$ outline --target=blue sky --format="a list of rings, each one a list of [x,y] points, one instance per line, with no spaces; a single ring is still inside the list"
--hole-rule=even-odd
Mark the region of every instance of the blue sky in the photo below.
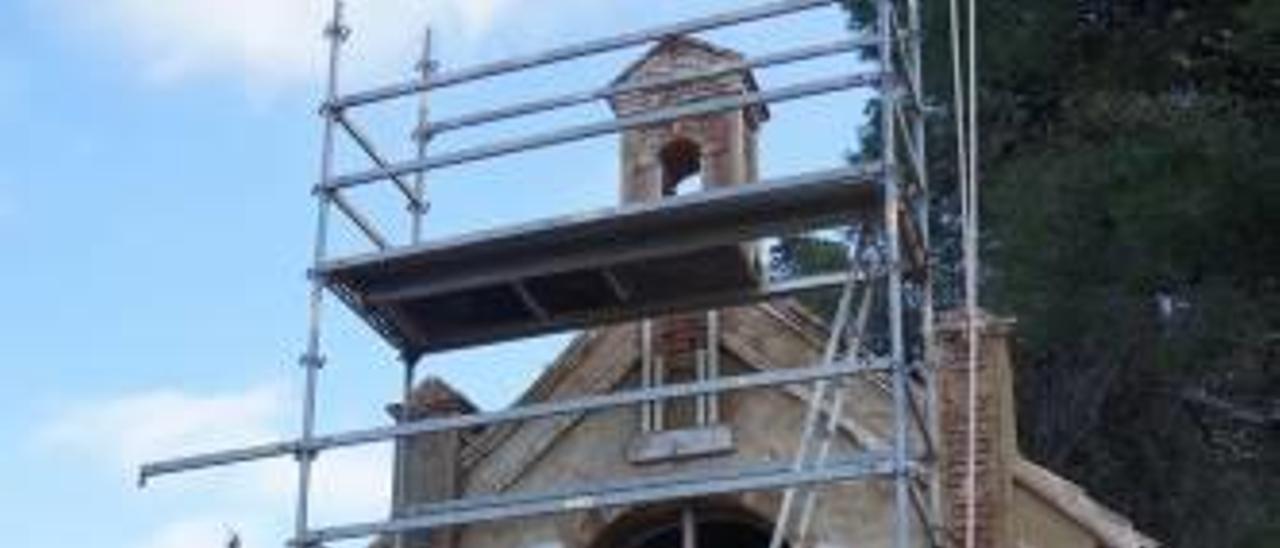
[[[227,527],[242,531],[248,546],[279,546],[291,521],[292,468],[286,460],[161,479],[145,491],[134,488],[136,466],[146,460],[294,435],[297,419],[298,355],[302,349],[314,205],[308,194],[317,174],[321,39],[325,0],[10,0],[0,5],[8,29],[0,39],[0,173],[0,379],[0,522],[11,546],[161,548],[216,546]],[[352,0],[355,25],[343,87],[348,90],[409,77],[422,25],[434,21],[439,58],[446,69],[734,7],[730,0],[452,0]],[[617,153],[614,137],[431,174],[429,238],[609,205],[616,201]],[[326,432],[385,423],[382,407],[398,392],[399,370],[390,350],[332,300],[327,318],[320,429]],[[762,165],[765,176],[833,166],[853,142],[864,94],[845,94],[778,108],[763,137]],[[552,359],[567,337],[561,336],[427,358],[424,369],[448,379],[486,408],[506,405]],[[437,115],[457,114],[524,97],[599,87],[641,52],[631,50],[433,95]],[[381,518],[386,511],[387,447],[326,453],[319,464],[319,523]],[[757,54],[839,38],[845,33],[843,16],[833,9],[707,35],[716,42]],[[432,146],[442,150],[608,116],[601,104],[444,137]],[[407,159],[414,103],[406,101],[356,114],[388,155]],[[762,73],[764,87],[857,70],[856,60],[848,57]],[[405,216],[384,187],[356,194],[388,231],[403,239]],[[342,253],[360,249],[345,227],[336,244]],[[339,162],[346,169],[365,168],[349,151]]]

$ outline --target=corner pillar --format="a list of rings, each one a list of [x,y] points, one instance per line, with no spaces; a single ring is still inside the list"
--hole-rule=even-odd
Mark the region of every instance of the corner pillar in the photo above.
[[[393,495],[393,517],[407,517],[415,506],[454,499],[460,495],[462,471],[460,465],[462,446],[461,431],[441,431],[409,437],[405,450],[396,452],[396,459],[406,459],[402,466],[398,461],[393,469],[404,474],[403,478],[393,477],[393,485],[398,491]],[[397,419],[402,418],[411,421],[473,413],[478,409],[441,379],[427,378],[415,389],[408,407],[397,404],[388,405],[388,413]],[[415,532],[405,536],[402,548],[452,548],[456,546],[456,528],[441,528],[428,531]]]
[[[1012,496],[1013,492],[1012,472],[1017,454],[1016,414],[1009,349],[1009,338],[1012,322],[980,312],[975,319],[979,344],[975,375],[976,398],[974,427],[975,457],[975,493],[973,514],[976,546],[984,548],[1013,548]],[[970,513],[968,492],[970,416],[969,411],[970,368],[968,345],[968,324],[963,309],[940,313],[936,332],[939,364],[937,379],[938,385],[940,434],[938,472],[941,476],[944,546],[948,548],[964,548]]]

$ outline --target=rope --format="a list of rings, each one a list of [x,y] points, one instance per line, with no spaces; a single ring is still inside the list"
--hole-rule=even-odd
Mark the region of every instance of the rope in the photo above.
[[[976,0],[968,0],[969,105],[968,168],[968,215],[966,265],[966,304],[968,331],[968,411],[967,484],[967,521],[966,534],[967,548],[976,548],[977,419],[979,343],[978,314],[979,239],[979,217],[980,209],[978,175],[978,103],[976,47],[977,24],[976,17]]]
[[[967,0],[967,74],[963,74],[962,64],[960,8],[958,0],[950,0],[950,30],[952,55],[957,151],[957,175],[961,198],[961,206],[965,295],[965,317],[967,348],[966,448],[964,493],[965,501],[964,547],[976,548],[977,450],[977,369],[979,358],[978,323],[977,315],[979,258],[978,251],[979,218],[978,183],[978,153],[976,32],[977,24],[975,0]]]

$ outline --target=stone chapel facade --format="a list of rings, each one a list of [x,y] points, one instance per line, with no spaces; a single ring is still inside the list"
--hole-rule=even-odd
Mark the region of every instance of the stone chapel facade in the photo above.
[[[711,471],[742,461],[789,463],[803,428],[809,385],[740,391],[512,423],[470,431],[434,433],[413,438],[396,469],[404,472],[394,512],[404,516],[423,504],[487,494],[546,491],[567,485],[685,472]],[[820,360],[827,327],[796,303],[782,300],[706,313],[691,314],[592,330],[579,335],[519,400],[518,405],[768,370],[811,366]],[[982,323],[981,340],[977,529],[981,546],[996,548],[1146,548],[1158,545],[1069,482],[1023,458],[1017,450],[1007,323],[989,317]],[[530,518],[447,528],[411,535],[406,545],[416,548],[676,548],[691,534],[700,548],[766,547],[782,497],[776,490],[725,495],[667,505],[589,509]],[[620,194],[624,204],[652,201],[687,192],[755,182],[758,177],[757,134],[771,115],[766,107],[753,107],[726,113],[688,118],[623,133]],[[809,535],[787,539],[790,547],[889,547],[893,527],[892,481],[867,480],[820,488]],[[956,547],[966,511],[961,503],[966,383],[964,332],[958,319],[944,314],[940,318],[939,454],[943,499],[943,541]],[[845,383],[847,407],[832,453],[885,449],[890,445],[891,398],[884,386],[868,375]],[[696,39],[677,37],[664,41],[624,72],[617,84],[742,61],[741,55]],[[611,104],[617,116],[628,117],[690,101],[753,92],[757,86],[751,73],[739,71],[695,83],[619,96]],[[427,379],[416,389],[406,413],[411,420],[475,412],[475,406],[440,379]],[[759,262],[753,246],[739,246],[733,251],[752,268]],[[913,536],[924,546],[925,531],[918,526]],[[391,539],[379,539],[377,546],[392,546]]]

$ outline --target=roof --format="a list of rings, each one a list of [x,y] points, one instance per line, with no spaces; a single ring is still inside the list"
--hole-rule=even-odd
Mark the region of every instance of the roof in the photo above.
[[[1091,497],[1078,485],[1024,458],[1019,458],[1014,464],[1013,480],[1016,484],[1035,494],[1076,523],[1087,530],[1108,548],[1154,548],[1161,546],[1158,542],[1138,531],[1128,519],[1106,507]]]
[[[462,414],[475,412],[480,409],[463,394],[441,378],[430,376],[420,382],[410,394],[409,406],[411,411],[410,416],[414,418],[444,414]],[[394,419],[400,416],[401,403],[394,403],[388,406],[388,412]]]
[[[746,60],[744,55],[734,50],[716,45],[708,41],[685,35],[673,35],[661,40],[640,57],[628,65],[611,83],[614,86],[638,79],[647,63],[669,51],[681,48],[708,53],[726,63],[740,63]],[[748,93],[758,92],[760,87],[753,71],[743,69],[742,75],[745,88]],[[761,123],[770,117],[769,108],[765,103],[749,107],[756,112],[756,119]],[[611,105],[615,102],[611,100]]]
[[[730,62],[739,62],[745,59],[741,53],[734,50],[716,45],[708,41],[685,35],[673,35],[662,39],[648,50],[645,54],[631,63],[613,80],[613,84],[620,84],[630,79],[651,59],[657,57],[666,51],[680,47],[686,47],[704,51]]]

